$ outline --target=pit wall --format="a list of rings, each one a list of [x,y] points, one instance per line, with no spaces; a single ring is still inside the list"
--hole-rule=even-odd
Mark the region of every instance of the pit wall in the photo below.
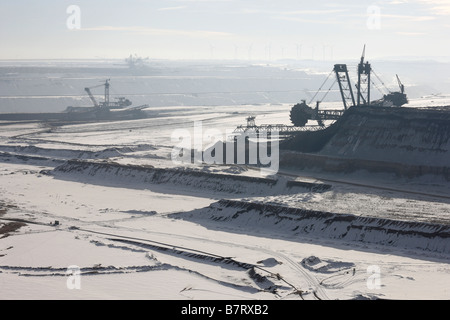
[[[403,107],[398,108],[369,107],[352,107],[345,112],[343,116],[328,128],[314,132],[301,132],[287,139],[280,144],[281,149],[280,166],[304,168],[319,168],[326,171],[347,173],[359,170],[366,170],[372,172],[394,173],[399,176],[416,177],[423,175],[439,175],[450,181],[450,107],[416,109]]]
[[[309,169],[319,169],[327,172],[336,173],[352,173],[361,170],[365,170],[374,173],[392,173],[399,177],[416,178],[425,175],[434,175],[442,177],[447,181],[450,181],[450,167],[419,165],[415,165],[391,162],[360,159],[352,159],[328,156],[317,154],[312,154],[289,151],[282,151],[280,154],[280,168],[286,168]]]

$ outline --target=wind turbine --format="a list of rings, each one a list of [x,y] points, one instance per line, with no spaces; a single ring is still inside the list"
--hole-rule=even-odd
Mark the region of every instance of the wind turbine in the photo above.
[[[215,46],[211,43],[209,43],[210,49],[211,60],[212,59],[214,59],[214,52]]]
[[[301,44],[297,44],[297,59],[300,60],[301,56],[301,52],[302,46]]]

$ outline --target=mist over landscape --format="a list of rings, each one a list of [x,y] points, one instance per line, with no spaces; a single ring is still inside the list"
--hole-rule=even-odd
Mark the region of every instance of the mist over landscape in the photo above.
[[[135,105],[146,105],[150,107],[173,106],[218,106],[222,105],[299,103],[302,99],[309,101],[317,92],[337,61],[278,61],[274,62],[246,61],[183,61],[149,60],[144,64],[137,67],[130,67],[125,60],[94,60],[4,61],[0,61],[0,111],[5,113],[14,112],[62,112],[69,106],[93,106],[84,88],[99,85],[107,79],[111,79],[111,97],[127,96]],[[393,91],[398,90],[396,75],[398,74],[406,89],[408,96],[413,99],[424,97],[448,95],[450,63],[434,61],[408,61],[389,60],[371,62],[378,78],[373,79],[376,86],[372,89],[374,99],[379,98],[389,90]],[[326,96],[323,104],[341,101],[338,86],[329,81],[323,91],[333,88]],[[355,52],[355,59],[347,61],[355,74],[359,52]],[[103,99],[103,88],[92,90],[99,100]],[[324,97],[326,92],[319,92],[317,99]]]
[[[277,318],[290,307],[303,312],[302,300],[446,300],[450,298],[450,71],[449,4],[443,0],[333,2],[205,0],[59,1],[5,1],[0,2],[0,271],[0,300],[169,300],[168,316],[270,315]]]

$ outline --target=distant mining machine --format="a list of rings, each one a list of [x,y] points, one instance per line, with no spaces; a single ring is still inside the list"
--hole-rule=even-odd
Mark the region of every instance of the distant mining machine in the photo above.
[[[354,95],[348,71],[347,64],[335,64],[332,71],[319,89],[309,103],[310,105],[320,91],[321,92],[325,84],[332,75],[335,74],[335,81],[326,93],[322,100],[316,102],[316,107],[312,108],[307,104],[305,100],[293,106],[290,112],[290,118],[294,126],[301,127],[305,126],[308,120],[316,120],[320,126],[324,126],[324,120],[338,120],[348,108],[355,106],[369,106],[400,107],[408,102],[405,92],[404,87],[397,74],[397,80],[400,88],[400,92],[392,92],[386,88],[388,93],[383,95],[383,98],[375,101],[370,101],[371,93],[371,83],[373,83],[371,76],[373,74],[384,84],[374,72],[369,62],[365,61],[365,45],[357,70],[357,82],[355,86],[357,91],[356,100]],[[333,86],[337,81],[344,109],[334,110],[320,110],[319,106]]]
[[[103,84],[91,87],[86,87],[85,90],[93,103],[95,108],[110,109],[122,109],[132,104],[132,102],[124,97],[118,97],[116,102],[110,102],[110,82],[109,84],[110,79],[107,79]],[[97,88],[99,87],[104,87],[104,102],[98,103],[95,98],[91,91],[91,89]]]
[[[385,94],[384,94],[382,99],[376,100],[377,101],[372,101],[371,105],[387,107],[400,107],[403,105],[408,103],[407,95],[405,93],[405,89],[398,76],[397,74],[396,76],[400,91],[390,92],[387,88],[385,89],[389,92]]]

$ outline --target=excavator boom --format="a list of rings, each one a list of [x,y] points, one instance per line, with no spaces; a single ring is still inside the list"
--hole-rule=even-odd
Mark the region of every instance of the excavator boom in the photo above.
[[[400,89],[402,94],[404,93],[404,86],[401,82],[398,76],[399,75],[396,75],[398,83]]]
[[[110,85],[109,83],[109,79],[103,84],[91,87],[86,87],[85,90],[87,92],[95,107],[100,107],[99,103],[97,102],[90,89],[91,89],[104,86],[105,88],[105,101],[100,105],[103,107],[104,107],[108,108],[110,104],[109,99],[109,89]]]
[[[93,95],[90,90],[90,88],[85,88],[86,93],[87,92],[95,107],[99,107],[99,106]]]

